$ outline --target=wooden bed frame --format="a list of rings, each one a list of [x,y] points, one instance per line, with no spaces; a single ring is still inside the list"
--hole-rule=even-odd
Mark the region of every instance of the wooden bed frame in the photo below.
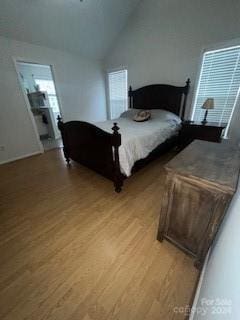
[[[121,135],[119,132],[120,129],[115,121],[112,128],[113,132],[112,134],[105,131],[90,123],[81,121],[72,121],[64,123],[60,117],[58,117],[58,127],[61,133],[64,147],[63,148],[64,155],[68,165],[71,159],[93,170],[114,182],[115,191],[120,192],[122,188],[124,179],[127,177],[120,172],[119,152],[119,148],[121,144]],[[180,87],[162,84],[157,84],[145,86],[133,91],[131,85],[129,91],[129,107],[140,109],[163,109],[175,113],[184,119],[185,108],[190,85],[190,79],[187,79],[185,87]],[[161,153],[165,152],[177,144],[177,137],[172,137],[161,144],[149,154],[149,156],[136,162],[132,170],[132,173],[136,171]]]

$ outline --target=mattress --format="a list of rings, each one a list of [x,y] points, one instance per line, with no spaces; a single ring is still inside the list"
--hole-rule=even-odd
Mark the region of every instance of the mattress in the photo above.
[[[151,116],[150,120],[142,122],[137,122],[133,120],[134,115],[140,110],[137,109],[132,109],[125,112],[117,119],[94,123],[95,125],[105,131],[112,133],[111,129],[114,122],[117,122],[120,128],[119,132],[121,135],[122,143],[119,149],[119,156],[121,172],[128,177],[131,173],[132,168],[135,162],[148,156],[156,147],[164,142],[171,137],[177,134],[181,126],[181,119],[176,115],[167,111],[159,109],[149,110],[151,112]]]

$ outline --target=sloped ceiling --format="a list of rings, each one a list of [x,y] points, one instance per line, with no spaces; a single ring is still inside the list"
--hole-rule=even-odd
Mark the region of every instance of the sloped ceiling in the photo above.
[[[0,35],[35,44],[71,52],[97,59],[102,59],[118,34],[125,25],[133,10],[141,0],[83,0],[83,3],[79,0],[0,0]]]

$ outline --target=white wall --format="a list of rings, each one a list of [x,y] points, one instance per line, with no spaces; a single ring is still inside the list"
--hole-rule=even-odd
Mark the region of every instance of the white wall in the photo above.
[[[238,190],[232,202],[221,228],[207,264],[201,287],[195,315],[192,319],[197,320],[238,320],[240,312],[240,258],[239,254],[240,242],[240,234],[239,230],[240,222],[240,183],[238,189]],[[228,313],[228,301],[230,301],[230,309]],[[206,302],[212,304],[207,307]],[[221,313],[215,314],[214,313],[217,310]],[[218,305],[218,303],[222,303],[222,305]]]
[[[72,120],[100,121],[106,118],[105,92],[104,83],[104,77],[101,64],[96,61],[89,60],[63,52],[43,47],[32,45],[2,37],[0,37],[0,141],[0,146],[4,146],[5,150],[0,152],[0,163],[37,152],[39,152],[39,145],[28,113],[20,86],[17,77],[12,57],[18,58],[28,62],[53,65],[55,78],[62,108],[63,117],[65,121]]]
[[[202,49],[210,45],[235,38],[239,38],[240,30],[240,0],[165,0],[143,0],[136,11],[132,16],[128,24],[105,59],[105,65],[106,69],[117,68],[115,67],[126,66],[129,72],[129,83],[135,88],[148,84],[155,83],[168,83],[178,85],[182,85],[189,76],[192,82],[192,93],[201,57]],[[191,93],[189,103],[191,102]]]

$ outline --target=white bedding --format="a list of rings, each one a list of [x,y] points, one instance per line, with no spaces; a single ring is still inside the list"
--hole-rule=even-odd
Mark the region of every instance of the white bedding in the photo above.
[[[134,114],[138,112],[138,109],[132,109],[123,113],[118,119],[95,123],[96,126],[108,132],[112,133],[113,122],[117,122],[120,128],[119,132],[121,133],[122,143],[119,149],[119,155],[121,172],[127,176],[131,176],[131,170],[135,162],[148,156],[150,152],[154,150],[158,145],[162,143],[167,139],[176,134],[180,128],[181,124],[181,119],[176,115],[170,112],[161,109],[151,110],[151,119],[144,122],[136,122],[132,120]]]

